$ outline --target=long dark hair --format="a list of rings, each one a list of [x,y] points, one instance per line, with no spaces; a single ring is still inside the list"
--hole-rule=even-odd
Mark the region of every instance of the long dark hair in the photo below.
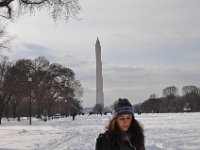
[[[127,132],[127,133],[130,137],[130,141],[133,146],[138,150],[143,150],[144,148],[144,132],[142,127],[138,121],[136,120],[134,116],[132,118],[131,124]],[[106,126],[106,131],[105,133],[112,145],[118,144],[119,146],[119,143],[122,139],[120,132],[121,131],[118,126],[117,121],[117,119],[112,119],[109,123],[107,127]]]

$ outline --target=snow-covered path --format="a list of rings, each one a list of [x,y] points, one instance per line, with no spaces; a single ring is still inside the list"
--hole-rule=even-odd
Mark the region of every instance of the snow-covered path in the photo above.
[[[4,120],[0,128],[0,150],[9,150],[13,149],[24,150],[88,150],[94,150],[95,144],[96,139],[99,133],[103,132],[108,122],[111,117],[110,115],[104,116],[91,115],[93,116],[84,115],[86,116],[77,116],[74,122],[71,118],[63,118],[51,120],[46,122],[40,121],[33,119],[31,127],[28,124],[28,120],[25,119],[19,122],[12,120],[8,122]],[[148,114],[136,115],[136,119],[140,121],[144,128],[145,134],[145,140],[146,150],[200,150],[200,113],[182,113],[172,114],[166,113],[168,114]]]
[[[50,124],[61,131],[56,137],[56,138],[50,141],[45,145],[41,146],[41,150],[44,149],[61,150],[65,150],[63,149],[69,150],[73,149],[74,150],[88,150],[95,146],[95,140],[96,136],[101,132],[99,131],[103,131],[104,125],[108,118],[104,119],[100,116],[77,116],[74,122],[71,118],[69,118],[57,119],[55,124],[53,120]]]

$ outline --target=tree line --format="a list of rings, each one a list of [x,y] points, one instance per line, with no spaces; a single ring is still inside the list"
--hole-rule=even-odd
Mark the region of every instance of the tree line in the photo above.
[[[193,85],[188,85],[190,86],[184,86],[182,89],[182,96],[179,96],[178,93],[178,88],[174,86],[167,87],[164,89],[163,90],[163,96],[159,98],[155,95],[157,94],[151,94],[149,98],[147,100],[140,104],[135,105],[134,107],[136,112],[141,113],[139,112],[148,113],[159,113],[178,112],[199,112],[200,110],[200,88],[197,87]]]
[[[83,89],[81,85],[80,81],[75,78],[75,74],[72,69],[68,68],[57,63],[50,63],[46,58],[41,56],[33,60],[29,59],[20,59],[14,62],[10,61],[8,57],[4,56],[0,56],[0,125],[2,117],[11,117],[15,118],[17,117],[20,122],[20,117],[29,117],[30,107],[30,100],[32,104],[32,115],[38,117],[36,118],[41,118],[42,114],[44,116],[51,117],[58,113],[67,116],[73,113],[81,113],[82,108],[81,103],[81,99],[83,95]]]

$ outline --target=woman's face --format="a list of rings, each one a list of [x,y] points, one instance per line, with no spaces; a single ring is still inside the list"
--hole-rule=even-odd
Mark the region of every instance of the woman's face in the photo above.
[[[125,114],[123,115],[122,115],[117,118],[117,122],[119,126],[122,130],[126,132],[129,128],[132,120],[132,115],[130,114]]]

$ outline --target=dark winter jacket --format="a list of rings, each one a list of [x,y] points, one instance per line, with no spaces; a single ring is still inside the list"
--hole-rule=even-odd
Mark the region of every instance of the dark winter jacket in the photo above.
[[[144,146],[140,147],[134,146],[129,142],[126,140],[119,142],[117,139],[116,135],[113,137],[109,137],[107,134],[103,133],[104,134],[100,134],[97,139],[96,142],[96,149],[94,150],[143,150],[145,149]]]
[[[144,143],[144,136],[143,129],[137,120],[133,119],[135,118],[133,117],[129,128],[128,131],[124,132],[124,131],[120,129],[116,121],[117,120],[111,120],[105,132],[99,135],[96,141],[96,150],[145,150]]]

